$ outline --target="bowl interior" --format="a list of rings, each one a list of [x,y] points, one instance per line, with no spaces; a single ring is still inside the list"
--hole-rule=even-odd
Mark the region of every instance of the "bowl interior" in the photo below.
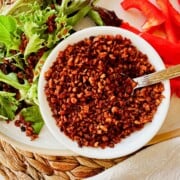
[[[112,148],[107,147],[105,149],[89,147],[79,147],[78,144],[70,139],[61,132],[57,126],[53,117],[45,95],[44,89],[46,82],[44,77],[44,73],[51,67],[53,63],[56,59],[58,52],[64,50],[69,44],[73,44],[88,37],[93,36],[109,34],[110,35],[115,35],[119,34],[130,39],[133,45],[135,45],[137,48],[139,50],[148,56],[150,63],[154,66],[156,70],[160,70],[165,68],[165,67],[161,59],[155,50],[144,40],[137,35],[133,33],[123,29],[114,27],[109,27],[104,26],[100,27],[93,27],[82,30],[77,32],[73,34],[57,45],[48,57],[42,69],[40,76],[38,87],[38,95],[41,113],[44,120],[48,128],[55,138],[65,146],[73,151],[78,154],[89,157],[96,158],[114,158],[124,156],[129,154],[137,150],[145,145],[158,131],[163,123],[167,113],[169,107],[170,95],[170,86],[168,80],[163,82],[165,90],[163,92],[164,98],[158,108],[157,112],[154,117],[152,122],[147,124],[144,128],[139,131],[133,133]]]

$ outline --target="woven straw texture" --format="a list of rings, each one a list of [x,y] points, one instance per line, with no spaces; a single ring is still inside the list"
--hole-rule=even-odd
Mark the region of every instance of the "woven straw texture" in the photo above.
[[[93,176],[109,168],[133,155],[133,154],[125,157],[107,160],[108,159],[103,159],[103,160],[88,158],[80,156],[52,156],[39,154],[22,150],[15,147],[11,145],[6,142],[1,140],[0,143],[0,173],[5,179],[18,180],[34,180],[45,179],[49,180],[53,179],[54,180],[59,179],[63,180],[78,179],[82,179]],[[149,143],[145,148],[152,145],[166,140],[171,138],[180,136],[180,128],[172,131],[155,136]]]
[[[124,159],[124,158],[115,159],[109,160],[103,160],[91,159],[79,156],[52,156],[42,155],[34,153],[21,150],[14,147],[4,141],[0,141],[0,174],[6,178],[11,180],[16,179],[20,180],[21,179],[27,180],[34,179],[38,180],[39,179],[54,179],[52,180],[60,179],[64,180],[73,179],[81,179],[92,176],[99,173],[108,168],[111,167]]]

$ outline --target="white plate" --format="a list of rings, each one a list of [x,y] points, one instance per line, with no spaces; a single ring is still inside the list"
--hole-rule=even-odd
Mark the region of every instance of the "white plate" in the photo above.
[[[44,154],[61,155],[74,155],[74,152],[67,150],[67,148],[62,144],[56,141],[49,131],[46,126],[44,126],[39,136],[39,139],[32,141],[22,133],[20,129],[14,126],[12,121],[10,124],[6,124],[6,122],[0,122],[0,133],[1,139],[3,139],[19,148],[30,151]],[[131,13],[129,13],[123,10],[120,5],[121,0],[110,0],[112,1],[104,0],[100,0],[98,3],[99,6],[104,7],[111,10],[114,10],[119,17],[130,23],[134,26],[140,29],[141,25],[144,23],[145,19],[139,11],[131,9]],[[76,26],[80,29],[81,29],[92,24],[85,20],[83,20],[79,26]],[[174,1],[172,2],[176,4],[176,0],[172,0]]]

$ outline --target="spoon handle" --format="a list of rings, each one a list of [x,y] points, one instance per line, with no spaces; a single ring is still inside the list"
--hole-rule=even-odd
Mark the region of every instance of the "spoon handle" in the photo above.
[[[174,78],[180,76],[180,64],[174,66],[172,66],[166,69],[159,71],[149,74],[139,77],[133,79],[134,81],[138,83],[136,87],[137,88],[138,88],[154,84],[162,81],[163,80]]]

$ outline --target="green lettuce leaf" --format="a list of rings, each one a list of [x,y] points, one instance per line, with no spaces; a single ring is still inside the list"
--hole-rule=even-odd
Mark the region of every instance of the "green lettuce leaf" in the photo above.
[[[38,34],[33,34],[35,35],[32,35],[30,39],[29,40],[29,41],[25,49],[24,56],[26,57],[32,53],[34,53],[38,51],[39,49],[43,47],[42,44],[44,42],[43,38],[42,40]]]
[[[16,22],[15,18],[14,18],[11,16],[5,16],[1,15],[0,18],[0,22],[1,26],[3,26],[7,31],[12,33],[13,32],[16,30]]]
[[[25,99],[27,96],[28,91],[30,87],[29,83],[26,80],[24,84],[20,84],[17,77],[17,74],[13,73],[5,74],[0,70],[0,82],[3,82],[17,89],[18,90],[19,90],[21,96],[21,100]]]
[[[0,43],[0,63],[4,61],[3,60],[5,56],[5,48],[3,43]]]
[[[48,56],[51,51],[52,50],[49,50],[45,52],[40,59],[36,65],[33,72],[34,75],[33,82],[37,82],[38,83],[37,81],[39,77],[42,67]]]
[[[36,28],[38,28],[38,25],[34,22],[28,21],[24,23],[23,33],[25,34],[28,39],[30,39],[33,34],[36,33]]]
[[[24,117],[25,121],[33,123],[32,124],[32,126],[34,130],[34,132],[38,134],[43,126],[44,125],[44,121],[43,120],[38,106],[36,105],[32,106],[26,108],[23,108],[20,113],[23,117]]]
[[[0,42],[4,44],[5,44],[5,46],[9,48],[10,46],[11,45],[12,45],[13,34],[16,30],[17,26],[16,28],[16,22],[15,18],[14,18],[10,16],[8,16],[0,15]]]
[[[15,95],[16,95],[15,93],[11,93],[2,91],[0,91],[0,119],[7,120],[13,120],[15,117],[16,110],[18,109],[19,102],[16,100]]]
[[[14,50],[18,49],[20,42],[20,37],[19,39],[16,33],[17,29],[17,24],[16,19],[11,16],[8,16],[0,15],[0,43],[4,44],[6,47],[8,51],[11,47],[11,49],[16,49]]]
[[[38,95],[37,91],[38,87],[37,88],[38,84],[38,79],[35,80],[37,81],[34,81],[31,85],[31,86],[28,91],[27,93],[26,102],[29,102],[30,105],[30,103],[33,104],[31,103],[38,105],[39,105],[38,99]]]
[[[32,126],[34,130],[35,133],[38,134],[39,134],[44,124],[43,120],[42,122],[36,122],[32,124]]]

